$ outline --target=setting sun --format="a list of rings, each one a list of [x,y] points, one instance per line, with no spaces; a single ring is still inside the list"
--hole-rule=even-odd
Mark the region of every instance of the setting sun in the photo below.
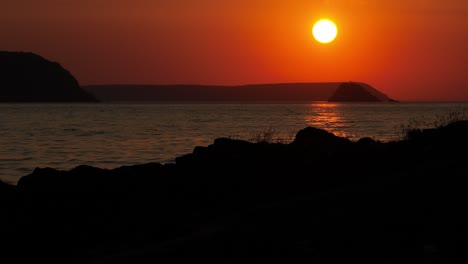
[[[312,31],[314,37],[318,42],[323,43],[329,43],[333,41],[336,38],[337,34],[337,28],[335,24],[335,23],[330,20],[326,19],[322,19],[315,23],[315,24]]]

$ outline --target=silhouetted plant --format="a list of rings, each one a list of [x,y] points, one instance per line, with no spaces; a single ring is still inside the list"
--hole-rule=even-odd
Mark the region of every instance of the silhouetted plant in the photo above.
[[[289,144],[294,138],[295,137],[295,133],[291,133],[286,136],[282,135],[276,130],[271,127],[267,129],[262,131],[255,132],[251,132],[248,137],[247,141],[254,143],[270,143],[285,144]]]
[[[249,136],[248,141],[255,143],[272,143],[274,138],[276,134],[277,136],[277,131],[271,127],[269,127],[269,128],[263,131],[255,132],[251,132]]]
[[[466,109],[464,108],[465,109],[450,111],[445,114],[440,115],[436,115],[436,119],[433,124],[436,128],[442,127],[454,122],[465,120],[468,120],[468,113]]]
[[[464,120],[468,120],[468,111],[464,108],[462,109],[457,109],[451,110],[443,114],[436,114],[433,119],[428,119],[423,116],[419,118],[413,118],[395,127],[395,134],[397,140],[408,140],[413,135],[422,132],[423,129],[432,128],[438,128],[443,127],[451,123]]]
[[[424,127],[429,127],[429,123],[425,120],[424,116],[423,116],[419,119],[412,118],[396,127],[395,132],[396,136],[396,140],[406,140],[408,139],[408,135],[413,131],[419,130],[423,128]]]

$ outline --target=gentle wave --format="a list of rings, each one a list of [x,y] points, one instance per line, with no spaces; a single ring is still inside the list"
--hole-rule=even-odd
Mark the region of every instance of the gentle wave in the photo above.
[[[468,103],[358,103],[341,104],[321,102],[308,103],[214,104],[108,104],[0,104],[0,179],[10,182],[16,182],[20,177],[29,173],[36,167],[52,167],[60,169],[69,169],[82,164],[107,168],[151,162],[174,162],[175,157],[191,152],[195,146],[212,144],[214,139],[221,137],[244,139],[254,138],[261,131],[274,131],[276,139],[290,140],[296,132],[308,126],[315,126],[354,140],[364,137],[370,137],[384,141],[395,140],[398,136],[398,127],[410,119],[429,119],[455,109],[465,109]]]

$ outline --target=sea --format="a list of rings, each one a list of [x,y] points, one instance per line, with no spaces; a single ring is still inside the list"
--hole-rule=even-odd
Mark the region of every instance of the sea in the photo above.
[[[142,164],[151,162],[166,163],[174,163],[176,157],[192,152],[194,146],[209,146],[216,138],[225,137],[252,141],[267,140],[271,142],[287,143],[294,139],[295,133],[308,126],[321,128],[340,136],[355,140],[364,137],[368,137],[385,142],[402,139],[404,128],[419,126],[430,126],[467,113],[468,102],[420,102],[374,103],[283,102],[239,103],[210,102],[204,103],[166,103],[155,103],[33,104],[0,104],[0,180],[14,184],[23,176],[30,174],[37,167],[50,167],[63,170],[71,169],[79,165],[87,165],[110,169],[126,165]]]

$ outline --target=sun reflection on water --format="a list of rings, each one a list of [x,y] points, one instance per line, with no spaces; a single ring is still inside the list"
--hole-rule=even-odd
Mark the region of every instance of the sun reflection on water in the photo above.
[[[349,121],[350,120],[346,121],[343,113],[341,108],[339,104],[326,102],[327,103],[314,103],[310,105],[308,113],[305,117],[306,124],[313,127],[321,128],[333,133],[337,136],[351,138],[355,136],[347,131],[349,127]]]

